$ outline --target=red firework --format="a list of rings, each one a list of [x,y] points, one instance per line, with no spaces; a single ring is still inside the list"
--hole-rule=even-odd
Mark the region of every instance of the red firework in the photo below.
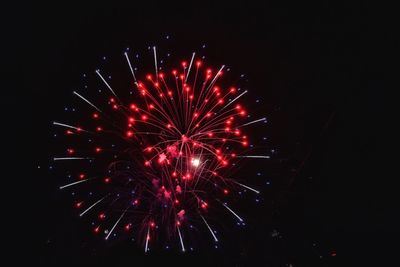
[[[179,69],[163,72],[157,66],[156,50],[154,46],[155,73],[146,75],[144,80],[137,79],[127,52],[124,54],[133,78],[135,88],[130,99],[121,99],[100,72],[96,70],[97,75],[109,92],[108,107],[101,109],[77,91],[73,93],[92,108],[91,121],[84,127],[55,122],[52,124],[67,128],[66,133],[71,142],[76,142],[75,146],[69,145],[65,157],[55,157],[55,161],[72,160],[77,161],[99,162],[96,168],[88,168],[87,172],[77,173],[77,180],[60,187],[60,189],[86,185],[88,189],[95,188],[99,194],[98,198],[85,201],[79,199],[74,206],[80,210],[80,216],[97,212],[98,222],[94,224],[94,234],[104,233],[106,241],[119,230],[136,233],[143,244],[145,252],[149,251],[150,242],[162,236],[168,239],[175,237],[179,242],[182,251],[185,251],[184,233],[188,226],[196,222],[201,223],[215,241],[219,241],[208,220],[211,206],[221,206],[242,224],[243,220],[223,199],[239,186],[258,194],[258,191],[228,176],[238,158],[268,158],[268,156],[257,156],[244,154],[250,142],[243,129],[245,126],[265,120],[265,118],[249,121],[245,107],[237,101],[248,92],[232,87],[219,87],[218,82],[223,75],[224,65],[215,71],[204,66],[202,61],[196,60],[194,52],[189,62],[182,62]],[[81,143],[79,137],[89,138],[90,148],[80,149]],[[114,145],[110,148],[110,141],[119,143],[118,148]]]

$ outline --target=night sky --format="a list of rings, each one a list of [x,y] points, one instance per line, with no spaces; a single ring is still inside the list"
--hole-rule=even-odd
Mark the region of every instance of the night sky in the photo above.
[[[10,60],[9,68],[12,86],[2,90],[6,121],[19,144],[5,142],[13,149],[9,155],[16,165],[4,179],[12,179],[12,187],[2,189],[14,191],[13,196],[5,198],[12,205],[2,215],[3,220],[11,219],[18,235],[9,230],[14,258],[36,262],[43,266],[322,266],[359,266],[370,264],[382,264],[395,249],[383,248],[399,230],[392,218],[395,190],[387,181],[389,175],[382,160],[384,147],[390,147],[390,139],[378,136],[387,131],[384,98],[388,51],[395,43],[386,28],[374,22],[385,15],[364,4],[332,4],[322,1],[318,4],[268,3],[251,4],[247,1],[208,4],[204,2],[163,3],[130,1],[118,4],[32,4],[13,7],[6,32],[12,48],[4,57]],[[54,142],[51,122],[61,116],[84,72],[95,69],[103,56],[115,58],[127,47],[144,47],[161,44],[167,35],[171,36],[175,56],[186,57],[203,44],[207,44],[207,58],[216,63],[228,63],[237,71],[246,73],[251,97],[261,99],[269,122],[266,134],[276,154],[268,164],[270,171],[264,179],[271,183],[263,188],[263,203],[246,207],[250,216],[248,227],[231,229],[224,245],[217,250],[205,247],[183,254],[178,251],[152,252],[147,256],[135,242],[123,241],[110,245],[93,240],[71,206],[71,199],[57,189],[60,184],[50,168]],[[255,175],[249,168],[248,175]]]

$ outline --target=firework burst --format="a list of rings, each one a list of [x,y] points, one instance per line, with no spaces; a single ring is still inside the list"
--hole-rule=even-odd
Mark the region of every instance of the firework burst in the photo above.
[[[246,189],[255,194],[260,194],[258,190],[236,179],[230,175],[238,164],[232,164],[244,158],[268,158],[268,156],[248,154],[249,139],[245,132],[246,126],[266,121],[265,117],[249,121],[246,108],[238,102],[247,93],[232,86],[220,86],[219,82],[224,74],[224,65],[215,70],[205,67],[203,62],[193,53],[190,60],[182,62],[179,68],[163,72],[158,65],[156,48],[152,47],[155,71],[142,77],[137,73],[131,62],[128,52],[123,55],[132,76],[133,89],[129,98],[120,97],[118,92],[100,70],[96,70],[95,74],[108,94],[106,98],[97,101],[80,92],[72,92],[92,111],[88,114],[80,114],[75,123],[53,122],[54,126],[60,127],[65,131],[67,147],[64,154],[54,157],[54,161],[63,162],[69,169],[69,177],[74,180],[61,186],[62,190],[79,187],[79,191],[90,190],[90,197],[77,199],[75,204],[80,216],[94,216],[98,218],[93,223],[93,233],[104,236],[106,241],[123,231],[135,237],[143,246],[145,252],[149,251],[151,245],[161,240],[175,240],[182,251],[187,250],[185,236],[193,225],[208,232],[213,242],[218,242],[219,238],[209,220],[213,213],[211,209],[223,209],[240,223],[244,223],[242,217],[225,199],[236,189]],[[108,102],[102,105],[98,102]]]

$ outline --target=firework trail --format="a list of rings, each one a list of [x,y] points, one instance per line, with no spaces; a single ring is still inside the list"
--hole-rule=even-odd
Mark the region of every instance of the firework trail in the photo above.
[[[70,174],[72,181],[60,186],[60,190],[83,187],[79,190],[94,190],[96,197],[76,201],[75,205],[81,217],[94,215],[98,217],[93,227],[94,234],[103,235],[105,240],[111,239],[118,233],[124,231],[131,235],[135,235],[147,253],[156,241],[164,239],[176,241],[182,252],[186,251],[188,225],[197,223],[197,227],[205,231],[213,242],[219,241],[210,219],[212,206],[232,216],[232,220],[244,221],[239,212],[224,200],[230,192],[239,188],[246,189],[257,195],[260,191],[236,180],[228,174],[234,166],[233,162],[245,159],[266,159],[270,156],[248,154],[249,137],[244,133],[246,126],[266,121],[266,117],[249,121],[246,109],[238,102],[248,91],[239,92],[235,87],[222,88],[217,84],[223,75],[225,66],[218,67],[216,72],[203,66],[204,62],[196,58],[197,54],[193,53],[189,62],[182,62],[179,69],[163,72],[158,64],[156,47],[152,47],[154,66],[154,74],[148,74],[141,79],[130,59],[129,53],[125,52],[124,57],[133,79],[131,97],[127,98],[119,96],[119,92],[105,77],[99,69],[95,71],[100,87],[108,91],[107,105],[100,105],[105,99],[92,99],[83,93],[72,92],[91,111],[90,116],[81,113],[76,122],[53,122],[53,126],[64,129],[68,145],[65,153],[52,158],[69,168],[70,173],[81,170],[75,174]],[[118,143],[118,146],[112,145],[110,149],[109,143]],[[89,138],[89,145],[83,143]],[[79,167],[71,167],[80,163]]]

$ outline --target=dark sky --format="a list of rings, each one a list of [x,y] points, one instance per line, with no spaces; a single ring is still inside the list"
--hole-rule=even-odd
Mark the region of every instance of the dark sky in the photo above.
[[[389,146],[389,140],[378,137],[386,128],[384,95],[388,51],[395,43],[387,28],[377,23],[386,21],[385,15],[367,4],[334,4],[323,1],[319,4],[267,3],[206,3],[201,1],[177,3],[131,2],[121,4],[30,4],[12,8],[5,22],[9,36],[6,41],[12,48],[4,57],[10,60],[10,76],[14,81],[12,86],[2,91],[4,105],[11,116],[8,122],[20,144],[10,155],[17,162],[26,157],[29,162],[12,169],[15,191],[9,215],[2,218],[14,218],[19,233],[10,244],[14,252],[47,266],[154,266],[164,264],[179,266],[289,266],[342,266],[347,262],[381,263],[391,251],[382,248],[389,238],[398,232],[394,220],[389,220],[394,200],[393,191],[386,182],[388,174],[382,162],[383,148]],[[228,62],[235,68],[247,73],[253,95],[263,99],[270,121],[270,145],[279,152],[272,164],[274,184],[268,189],[263,206],[254,211],[260,219],[237,235],[237,246],[230,245],[218,251],[209,250],[182,255],[178,253],[155,253],[146,257],[137,246],[124,242],[108,247],[85,242],[81,224],[71,209],[68,199],[57,190],[57,178],[48,170],[52,140],[51,122],[64,106],[85,70],[94,68],[102,55],[116,56],[127,46],[145,46],[159,43],[167,34],[173,37],[175,54],[187,54],[206,42],[208,49],[207,57],[218,62]],[[271,235],[274,230],[279,232],[278,238]]]

